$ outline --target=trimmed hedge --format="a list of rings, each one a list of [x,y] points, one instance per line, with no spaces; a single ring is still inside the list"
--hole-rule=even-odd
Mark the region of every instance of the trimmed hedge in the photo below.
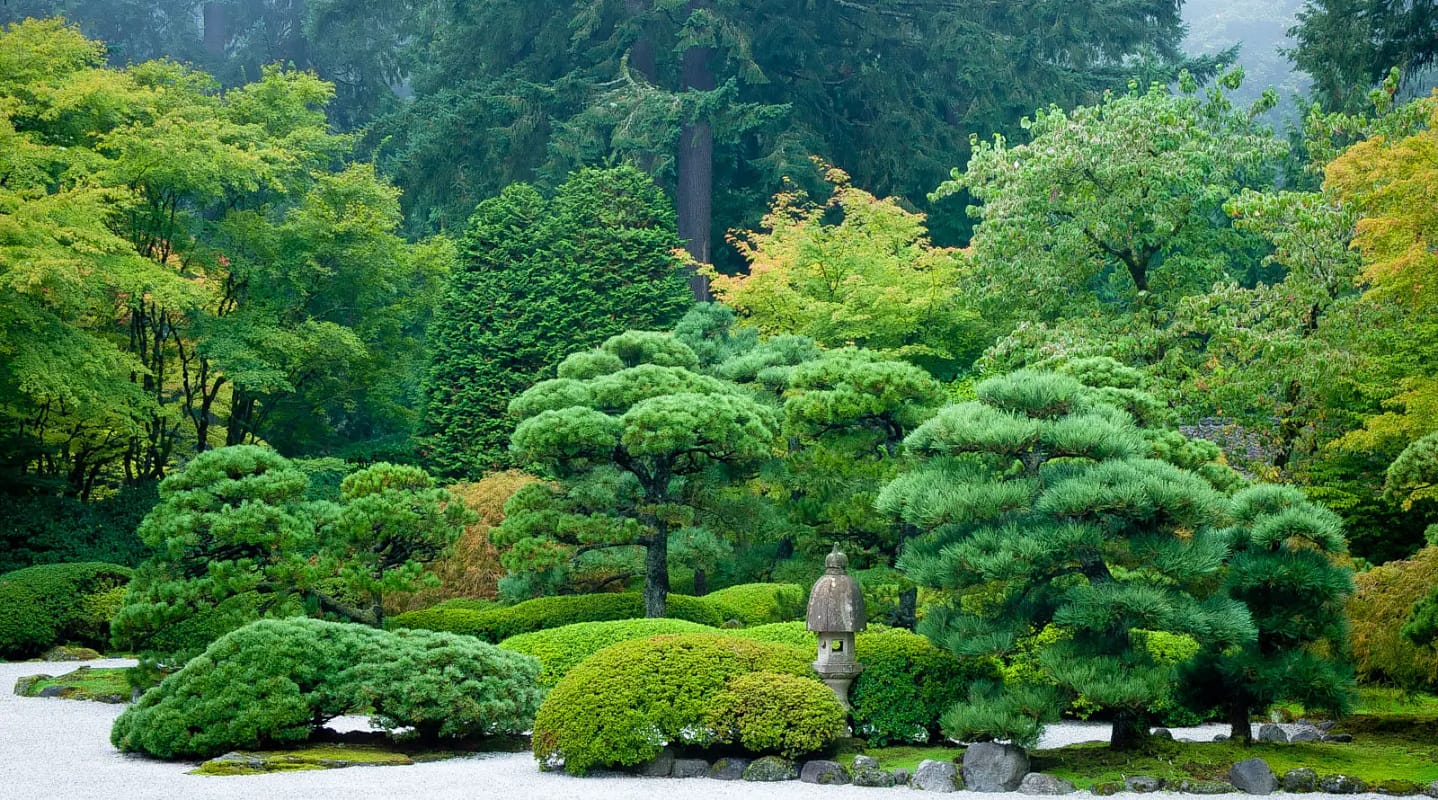
[[[578,623],[511,637],[498,644],[501,648],[538,658],[542,666],[538,683],[547,688],[553,686],[574,667],[595,653],[609,646],[620,642],[662,635],[694,633],[719,633],[715,628],[690,621],[674,619],[632,619]]]
[[[398,615],[390,621],[393,628],[416,628],[466,634],[496,643],[517,635],[579,623],[644,618],[644,604],[640,593],[573,595],[537,598],[511,606],[475,610],[446,605]],[[666,618],[686,620],[714,627],[722,626],[731,610],[721,604],[701,598],[669,594]]]
[[[755,754],[777,754],[791,759],[823,749],[847,732],[847,713],[832,690],[818,680],[771,672],[756,672],[731,678],[725,691],[717,697],[709,715],[709,725],[718,732],[718,741],[737,744]]]
[[[131,580],[132,572],[128,567],[99,562],[33,566],[0,575],[0,658],[21,659],[32,657],[57,644],[77,644],[102,650],[108,645],[110,619],[113,614],[117,589],[121,589]]]
[[[605,648],[572,669],[548,694],[535,719],[532,739],[535,756],[544,765],[562,761],[566,771],[580,775],[598,767],[636,765],[652,759],[666,743],[708,745],[720,738],[711,715],[731,679],[754,672],[773,672],[805,679],[812,675],[809,654],[796,648],[715,634],[688,634],[627,641]]]
[[[306,740],[328,720],[344,714],[370,714],[375,724],[388,731],[411,726],[422,740],[523,732],[530,726],[540,698],[537,660],[466,637],[422,631],[389,632],[358,625],[296,618],[261,620],[226,635],[142,697],[115,721],[110,739],[118,749],[164,757],[208,758],[234,749],[254,749]]]
[[[808,652],[817,654],[817,635],[807,630],[805,621],[797,622],[782,622],[725,631],[731,635],[756,641],[786,644],[803,649]]]
[[[806,612],[807,592],[801,585],[782,583],[751,583],[733,586],[712,592],[703,599],[719,603],[733,610],[735,618],[747,626],[802,620]]]

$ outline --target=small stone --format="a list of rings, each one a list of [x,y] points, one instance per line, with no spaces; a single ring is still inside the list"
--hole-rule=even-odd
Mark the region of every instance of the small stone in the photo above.
[[[675,760],[675,754],[670,748],[662,748],[654,758],[638,767],[638,774],[647,777],[670,777]]]
[[[678,778],[693,778],[704,777],[709,773],[710,765],[705,759],[675,759],[669,777]]]
[[[1424,793],[1427,796],[1433,798],[1438,798],[1438,780],[1435,780],[1428,786]]]
[[[1307,768],[1295,768],[1284,774],[1281,784],[1284,791],[1292,793],[1308,793],[1316,790],[1317,782],[1317,775],[1314,770]]]
[[[1227,734],[1218,734],[1214,736],[1212,741],[1217,742],[1224,742],[1229,740],[1230,736]]]
[[[1278,782],[1271,769],[1262,758],[1253,758],[1234,764],[1229,773],[1229,781],[1239,790],[1249,794],[1263,795],[1270,794],[1278,788]]]
[[[52,679],[53,676],[41,674],[41,675],[26,676],[18,679],[13,689],[15,695],[27,697],[34,696],[34,687],[43,681]]]
[[[895,786],[895,779],[893,773],[882,769],[863,768],[853,770],[852,781],[853,785],[863,787],[889,788]]]
[[[739,758],[722,758],[715,761],[709,772],[709,778],[732,781],[742,779],[745,772],[751,763],[751,759]]]
[[[1138,793],[1150,793],[1158,791],[1161,787],[1161,780],[1150,776],[1132,776],[1125,779],[1124,784],[1126,789],[1131,792]]]
[[[893,772],[895,783],[898,786],[909,785],[912,775],[910,770],[903,768],[896,768]]]
[[[1210,795],[1233,793],[1237,791],[1235,787],[1227,782],[1207,780],[1185,780],[1179,784],[1179,792],[1191,794]]]
[[[877,758],[865,755],[856,755],[852,763],[853,770],[866,769],[879,769],[879,763]]]
[[[1325,735],[1322,740],[1323,742],[1340,743],[1350,743],[1354,740],[1352,734],[1340,733],[1339,734]]]
[[[236,774],[248,772],[262,772],[267,770],[267,762],[262,758],[254,755],[232,751],[205,762],[200,769],[211,774]]]
[[[1072,783],[1052,775],[1041,773],[1032,772],[1025,775],[1018,789],[1020,793],[1030,795],[1060,795],[1074,793],[1077,789]]]
[[[798,779],[799,775],[797,767],[791,761],[775,756],[766,756],[753,761],[743,772],[743,780],[754,782],[773,782],[793,780]]]
[[[1264,724],[1260,726],[1257,739],[1259,742],[1272,743],[1285,743],[1289,741],[1287,734],[1282,727],[1274,724]]]
[[[1371,788],[1378,794],[1392,796],[1414,796],[1422,793],[1422,787],[1412,781],[1397,779],[1392,779],[1379,782]]]
[[[962,788],[957,767],[954,763],[948,761],[930,760],[924,760],[916,768],[908,784],[914,789],[933,792],[950,793],[958,791]]]
[[[1324,775],[1319,781],[1318,786],[1324,792],[1332,794],[1354,794],[1367,792],[1368,788],[1365,782],[1356,778],[1340,774]]]
[[[1321,731],[1326,732],[1330,730],[1335,726],[1336,722],[1332,720],[1327,720],[1316,723],[1315,727]]]
[[[962,779],[969,790],[983,792],[1006,792],[1016,790],[1029,770],[1030,762],[1026,752],[1021,747],[993,742],[983,742],[970,745],[963,756]]]
[[[1091,793],[1096,796],[1109,796],[1117,794],[1124,790],[1123,784],[1115,781],[1094,784],[1091,788]]]
[[[41,689],[36,696],[43,698],[57,698],[62,697],[64,692],[67,687],[56,685],[51,685]]]
[[[1311,727],[1303,727],[1293,732],[1289,737],[1289,742],[1316,742],[1321,741],[1323,737],[1321,732],[1315,728]]]
[[[1156,728],[1151,732],[1151,736],[1156,739],[1174,740],[1174,737],[1170,729],[1159,727],[1161,728]]]
[[[841,785],[849,783],[849,777],[843,766],[837,762],[824,760],[816,760],[805,763],[800,772],[800,778],[801,782],[825,785]]]

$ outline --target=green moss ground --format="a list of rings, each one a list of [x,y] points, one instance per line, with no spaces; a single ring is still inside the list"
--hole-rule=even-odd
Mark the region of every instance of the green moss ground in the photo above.
[[[128,702],[132,691],[126,676],[127,668],[101,668],[81,667],[71,672],[56,677],[22,678],[16,684],[16,693],[28,697],[37,697],[45,689],[53,686],[62,688],[60,698],[109,702]]]
[[[244,775],[328,769],[356,766],[394,766],[411,765],[420,760],[434,760],[441,757],[451,757],[456,753],[430,754],[432,758],[416,758],[403,753],[372,745],[321,744],[281,751],[243,751],[239,753],[240,759],[222,758],[204,762],[192,774],[217,776]]]

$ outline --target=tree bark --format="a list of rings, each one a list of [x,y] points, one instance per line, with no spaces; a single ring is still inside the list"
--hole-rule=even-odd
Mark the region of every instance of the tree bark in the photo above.
[[[900,593],[898,606],[895,613],[894,620],[895,626],[907,629],[913,630],[916,624],[917,594],[917,587],[911,587]]]
[[[701,569],[695,569],[694,574],[693,585],[694,595],[701,597],[707,595],[707,575],[705,570]]]
[[[1131,751],[1137,749],[1148,739],[1149,731],[1145,720],[1139,715],[1132,712],[1120,712],[1114,716],[1110,744],[1110,748],[1119,751]]]
[[[682,122],[676,162],[677,178],[676,202],[677,231],[691,257],[700,264],[712,264],[711,249],[713,177],[713,132],[711,124],[706,120],[695,119]],[[716,81],[711,62],[713,54],[710,47],[691,47],[682,54],[682,86],[683,90],[708,91],[715,89]],[[697,301],[704,302],[710,299],[708,279],[696,273],[690,277],[691,288]],[[689,0],[687,10],[692,14],[709,6],[710,0]]]
[[[657,618],[665,616],[669,582],[667,556],[668,532],[661,526],[646,548],[644,599],[645,605],[645,616],[649,618]]]
[[[1228,709],[1228,717],[1230,725],[1230,738],[1234,741],[1239,741],[1245,744],[1250,744],[1252,740],[1252,730],[1248,705],[1240,700],[1231,700]]]

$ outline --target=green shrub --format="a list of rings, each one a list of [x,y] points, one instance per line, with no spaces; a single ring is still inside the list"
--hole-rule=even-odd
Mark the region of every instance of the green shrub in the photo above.
[[[748,626],[799,620],[803,618],[806,610],[807,594],[803,586],[783,583],[752,583],[733,586],[713,592],[705,596],[705,600],[719,603],[733,610],[734,618]]]
[[[727,634],[756,641],[786,644],[804,649],[807,652],[817,653],[817,635],[807,629],[805,622],[782,622],[726,631]]]
[[[114,591],[128,583],[132,575],[130,568],[101,562],[33,566],[0,576],[0,658],[22,659],[32,657],[57,644],[77,644],[98,648],[106,647],[111,607],[106,603],[113,599]]]
[[[117,718],[110,739],[118,749],[160,756],[206,758],[234,749],[254,749],[302,741],[331,718],[346,714],[370,714],[377,726],[389,731],[410,726],[425,740],[521,732],[529,727],[541,695],[535,681],[540,667],[534,659],[461,636],[420,631],[389,632],[357,625],[298,618],[259,621],[224,636]]]
[[[40,564],[101,562],[134,567],[151,555],[150,549],[134,534],[139,523],[158,500],[155,483],[122,488],[117,494],[106,499],[86,502],[72,498],[47,495],[0,495],[0,574]]]
[[[855,646],[856,656],[865,670],[854,682],[850,694],[855,731],[875,745],[933,741],[940,735],[940,717],[956,700],[967,696],[970,684],[978,678],[992,676],[992,669],[982,661],[961,659],[933,645],[926,637],[901,629],[874,629],[857,635]]]
[[[684,620],[670,619],[632,619],[624,620],[578,623],[511,637],[501,642],[499,647],[538,658],[542,666],[538,682],[545,687],[552,687],[575,666],[596,652],[616,643],[660,635],[692,633],[719,633],[715,628]]]
[[[643,597],[638,593],[574,595],[536,598],[512,606],[475,610],[446,605],[398,615],[391,622],[395,628],[416,628],[466,634],[496,643],[517,635],[583,622],[644,618]],[[726,608],[707,599],[670,594],[667,603],[668,618],[687,620],[714,627],[723,625]]]
[[[688,634],[626,641],[605,648],[572,669],[550,692],[536,716],[532,738],[535,757],[547,765],[562,761],[567,772],[581,775],[596,767],[634,765],[652,759],[666,743],[708,745],[718,738],[710,713],[731,679],[753,672],[774,672],[797,677],[811,677],[810,654],[796,648],[715,634]]]
[[[711,707],[708,723],[717,733],[718,741],[737,744],[750,752],[777,754],[791,759],[823,749],[846,732],[847,713],[832,691],[818,680],[771,672],[755,672],[733,678]]]

